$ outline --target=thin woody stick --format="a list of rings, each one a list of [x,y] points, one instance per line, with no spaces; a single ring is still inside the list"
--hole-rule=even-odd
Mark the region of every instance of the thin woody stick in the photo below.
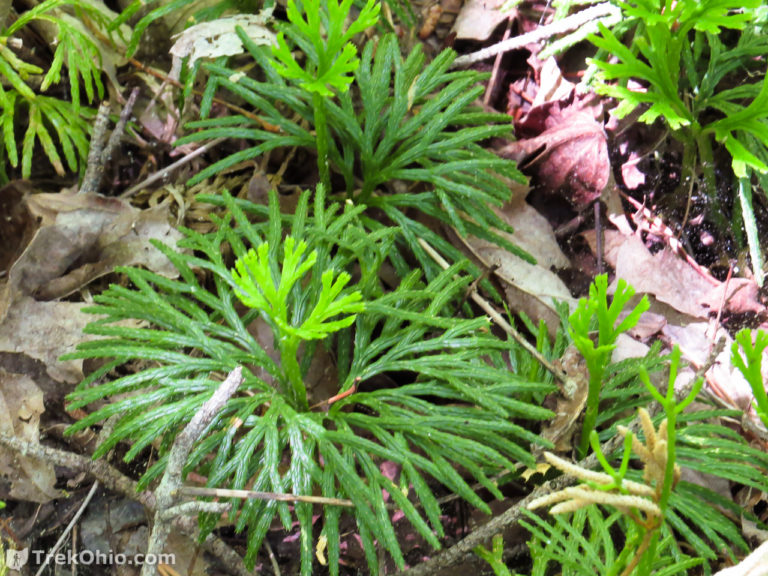
[[[306,495],[289,494],[248,490],[195,487],[183,486],[178,490],[178,494],[185,496],[195,496],[229,498],[250,499],[271,500],[287,502],[303,502],[352,508],[356,505],[350,500]]]
[[[456,58],[452,64],[452,68],[463,68],[475,63],[508,51],[519,49],[529,44],[538,42],[551,37],[577,29],[594,20],[600,19],[605,26],[612,26],[621,20],[621,10],[607,1],[562,19],[546,26],[541,26],[528,33],[505,40],[494,45],[473,53]]]
[[[211,397],[200,409],[176,438],[169,454],[167,465],[161,481],[156,491],[156,509],[154,523],[147,550],[147,557],[156,557],[163,552],[172,524],[168,511],[174,507],[177,495],[181,487],[183,468],[194,445],[207,426],[236,391],[243,381],[242,368],[238,367],[231,372]],[[156,576],[157,565],[145,563],[142,567],[141,576]]]
[[[78,194],[93,194],[98,193],[101,180],[104,174],[105,166],[112,156],[120,141],[126,124],[129,119],[139,91],[136,87],[131,93],[123,109],[119,120],[109,139],[107,139],[110,105],[106,100],[100,105],[95,122],[92,135],[86,170]]]
[[[565,384],[569,378],[564,372],[549,361],[508,322],[498,313],[488,301],[478,294],[476,290],[470,291],[470,298],[483,309],[496,324],[511,336],[522,346],[539,362],[561,382]],[[448,262],[430,245],[424,239],[418,239],[419,243],[432,259],[445,270],[449,267]]]

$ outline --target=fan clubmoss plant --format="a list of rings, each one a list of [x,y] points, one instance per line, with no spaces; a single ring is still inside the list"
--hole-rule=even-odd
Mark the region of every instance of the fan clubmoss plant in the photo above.
[[[299,326],[292,326],[288,316],[289,294],[294,287],[315,264],[317,260],[316,250],[303,259],[307,246],[305,242],[297,242],[289,235],[284,242],[281,272],[277,283],[273,277],[269,243],[265,242],[259,245],[257,251],[251,249],[235,262],[235,269],[232,273],[233,279],[240,289],[236,296],[246,305],[261,311],[276,333],[276,343],[280,353],[280,361],[285,373],[284,379],[289,386],[281,392],[290,399],[298,410],[308,410],[306,389],[298,360],[299,345],[306,341],[326,338],[331,333],[350,326],[355,320],[354,314],[364,310],[359,290],[342,296],[342,291],[351,278],[344,271],[335,278],[334,270],[326,270],[321,277],[321,290],[314,307]],[[330,320],[341,314],[341,318]]]
[[[301,147],[317,151],[319,179],[330,193],[338,190],[350,200],[381,212],[402,229],[406,250],[392,257],[401,277],[409,271],[408,250],[414,254],[429,279],[441,271],[417,241],[422,237],[453,262],[463,258],[462,253],[413,214],[416,210],[453,227],[462,235],[470,234],[492,241],[532,262],[532,258],[499,233],[513,231],[489,206],[500,205],[511,196],[509,180],[525,181],[514,162],[500,158],[481,144],[491,138],[509,136],[512,130],[509,116],[485,113],[472,105],[484,89],[479,82],[486,77],[472,70],[450,71],[456,53],[445,49],[429,64],[419,45],[404,60],[396,36],[388,34],[377,40],[367,40],[358,61],[351,37],[376,21],[379,5],[367,1],[359,19],[345,29],[342,22],[349,17],[350,2],[333,2],[305,2],[300,12],[293,3],[289,9],[289,22],[280,26],[281,35],[278,47],[257,46],[240,28],[237,33],[258,67],[249,74],[213,62],[203,65],[210,74],[200,109],[201,120],[187,126],[199,130],[179,139],[179,144],[220,138],[241,138],[253,145],[227,157],[197,173],[189,183],[197,183],[243,161],[255,159],[276,148]],[[209,118],[213,96],[222,88],[240,98],[251,107],[248,115]],[[365,226],[374,231],[381,225],[376,219],[363,218]],[[315,25],[319,22],[337,36],[323,35]]]
[[[356,47],[350,42],[354,36],[375,25],[381,5],[374,0],[368,0],[356,19],[345,29],[345,21],[349,15],[352,0],[343,0],[340,5],[336,0],[327,0],[326,10],[321,12],[320,0],[303,0],[302,5],[303,16],[294,0],[288,0],[287,9],[288,19],[293,26],[284,29],[293,35],[294,41],[309,41],[313,49],[306,51],[307,60],[304,68],[295,59],[285,39],[285,30],[277,35],[278,45],[272,47],[275,69],[283,77],[298,81],[301,88],[312,94],[312,105],[315,130],[320,181],[326,189],[331,190],[328,150],[330,137],[328,130],[325,101],[334,95],[334,90],[342,93],[347,92],[353,80],[353,74],[359,66]]]
[[[21,177],[30,178],[36,140],[58,174],[64,175],[67,169],[74,171],[84,164],[88,151],[87,135],[90,129],[86,120],[94,115],[80,104],[83,88],[88,102],[103,96],[100,63],[101,58],[98,44],[64,10],[71,9],[80,20],[101,28],[107,28],[107,18],[98,8],[87,3],[70,0],[47,0],[26,11],[6,27],[0,23],[0,122],[6,157],[11,166],[17,167],[21,158]],[[50,66],[45,70],[18,57],[13,48],[20,46],[20,41],[15,35],[33,22],[41,22],[58,28],[57,41]],[[31,77],[41,75],[40,93],[61,82],[64,67],[66,71],[71,101],[36,93],[30,85]],[[20,156],[16,134],[19,118],[27,118]],[[63,161],[57,145],[56,139],[64,157]],[[0,175],[5,172],[0,162]]]
[[[81,344],[71,357],[109,359],[70,396],[71,409],[102,401],[102,406],[71,427],[70,434],[116,415],[115,430],[95,454],[100,458],[119,442],[129,442],[126,460],[132,460],[152,444],[160,455],[139,482],[144,490],[162,473],[172,441],[218,385],[217,380],[237,365],[243,366],[244,382],[191,453],[186,468],[207,477],[208,486],[342,498],[353,501],[351,513],[373,574],[379,565],[377,546],[388,552],[401,569],[405,563],[385,494],[425,540],[438,549],[443,532],[435,487],[439,483],[485,512],[491,510],[472,485],[474,481],[499,499],[503,496],[490,475],[534,463],[531,444],[549,445],[528,427],[553,414],[528,400],[554,388],[510,373],[506,362],[513,345],[491,334],[487,317],[464,317],[460,310],[463,296],[472,280],[460,262],[425,283],[415,271],[393,288],[386,288],[379,277],[399,230],[383,226],[372,235],[360,222],[365,206],[327,204],[320,186],[312,209],[306,192],[293,215],[281,214],[274,193],[269,208],[218,196],[228,210],[215,231],[205,236],[186,229],[181,252],[156,243],[180,272],[177,281],[135,268],[120,268],[133,287],[111,286],[88,311],[100,316],[86,330],[103,338]],[[342,510],[333,506],[315,508],[307,502],[233,501],[230,519],[238,531],[247,531],[246,565],[254,566],[262,542],[277,515],[287,531],[299,521],[302,574],[311,574],[317,528],[327,545],[328,570],[338,573],[342,524]],[[336,377],[314,382],[311,366],[321,348],[331,353]],[[142,371],[114,377],[112,370],[138,358],[150,363]],[[380,463],[394,462],[401,472],[394,481],[381,473]],[[207,516],[202,523],[204,535],[214,529],[220,518]],[[271,339],[255,338],[261,322],[270,328]],[[273,343],[280,356],[274,360],[264,349]],[[376,378],[392,381],[395,386],[379,387]],[[202,282],[196,271],[205,271],[210,280]],[[233,252],[234,266],[223,254]]]
[[[739,238],[743,220],[755,276],[762,285],[762,258],[752,200],[753,175],[766,193],[768,189],[768,85],[765,74],[765,60],[768,50],[763,3],[759,0],[634,0],[629,2],[614,2],[622,8],[623,19],[616,33],[600,24],[600,34],[589,38],[602,52],[590,62],[599,70],[596,91],[616,98],[620,104],[614,112],[620,119],[639,106],[645,106],[639,121],[650,123],[660,120],[684,147],[680,188],[690,195],[699,172],[711,207],[708,213],[724,234],[729,228],[718,191],[732,186],[728,179],[718,187],[713,141],[723,144],[731,158],[731,167],[738,187],[735,227]],[[727,31],[739,30],[737,42],[728,44]],[[641,90],[630,89],[627,84],[630,79],[644,83]],[[625,33],[632,42],[627,46],[618,38]]]

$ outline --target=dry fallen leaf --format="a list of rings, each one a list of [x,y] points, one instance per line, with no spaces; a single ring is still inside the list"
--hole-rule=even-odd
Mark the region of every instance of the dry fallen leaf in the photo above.
[[[682,259],[667,248],[653,255],[637,235],[627,236],[613,230],[605,230],[604,235],[604,260],[615,269],[617,278],[622,278],[635,288],[638,293],[652,294],[656,299],[693,318],[708,318],[708,310],[698,302],[713,288],[711,281],[703,277]],[[584,234],[588,241],[593,244],[594,234]]]
[[[729,406],[745,410],[748,414],[757,423],[759,419],[751,406],[753,397],[751,387],[739,370],[734,367],[731,362],[731,348],[733,340],[725,329],[719,327],[716,333],[712,335],[712,327],[709,323],[697,322],[683,327],[672,325],[666,325],[661,333],[671,345],[679,344],[684,360],[692,362],[694,366],[701,366],[707,359],[711,346],[722,338],[725,342],[725,346],[716,359],[715,363],[707,374],[706,383],[706,388],[710,393],[719,398]],[[764,378],[768,375],[768,357],[763,360]]]
[[[596,120],[603,112],[586,96],[577,95],[574,89],[568,98],[544,103],[531,109],[524,119],[516,123],[516,133],[519,139],[509,144],[499,151],[499,155],[515,160],[534,170],[540,185],[549,194],[560,193],[579,210],[598,198],[609,180],[610,170],[606,138],[602,123]]]
[[[73,351],[76,345],[85,339],[82,333],[83,329],[93,318],[80,312],[83,304],[67,302],[39,302],[28,296],[22,296],[14,301],[0,325],[0,353],[20,354],[26,357],[43,363],[49,377],[58,383],[70,385],[79,383],[82,379],[82,360],[72,361],[60,361],[59,356]]]
[[[9,272],[9,289],[12,294],[26,294],[49,300],[66,296],[94,279],[110,272],[118,265],[142,265],[162,275],[176,277],[176,270],[166,257],[150,244],[149,240],[153,238],[173,246],[182,235],[168,223],[169,217],[167,206],[162,205],[142,211],[132,207],[127,201],[97,195],[64,192],[56,194],[34,194],[27,197],[29,212],[40,220],[40,226],[29,244]]]
[[[21,355],[43,364],[49,377],[58,383],[74,384],[82,379],[82,361],[59,362],[59,356],[73,350],[84,338],[82,331],[91,318],[81,313],[82,303],[41,301],[36,298],[57,298],[71,293],[99,276],[109,273],[118,265],[141,265],[167,276],[176,276],[176,270],[164,255],[148,242],[153,238],[174,245],[181,234],[169,225],[167,209],[163,207],[140,211],[122,200],[100,196],[63,192],[58,194],[38,194],[27,197],[29,213],[40,220],[40,227],[9,272],[7,285],[0,295],[0,354]]]
[[[561,359],[557,362],[567,375],[567,381],[565,385],[558,383],[560,390],[556,397],[555,418],[541,432],[542,437],[552,442],[556,452],[567,452],[573,449],[573,437],[578,429],[579,420],[587,400],[589,376],[585,360],[575,347],[571,344],[566,350]]]
[[[43,393],[31,378],[23,374],[10,373],[0,368],[0,433],[18,438],[31,444],[38,444],[40,416],[44,412]],[[42,503],[61,496],[54,488],[56,480],[53,464],[22,456],[0,446],[0,501],[7,498]]]
[[[84,326],[93,319],[80,311],[85,304],[72,302],[40,301],[36,297],[56,298],[71,293],[97,277],[110,272],[118,265],[140,264],[168,276],[175,276],[175,270],[166,257],[148,242],[153,237],[173,245],[181,235],[168,224],[167,208],[140,211],[121,200],[99,196],[63,193],[30,195],[26,200],[29,218],[22,220],[28,224],[39,218],[41,227],[14,231],[16,239],[31,237],[29,243],[10,269],[0,295],[0,430],[34,444],[39,440],[38,425],[45,402],[61,402],[65,394],[83,379],[82,360],[61,361],[59,356],[73,351],[78,344],[90,337],[83,335]],[[56,479],[52,466],[1,451],[0,456],[0,477],[11,477],[11,483],[1,483],[0,495],[22,500],[44,502],[59,495],[52,489]]]
[[[563,76],[555,58],[551,57],[542,61],[535,55],[531,55],[528,60],[539,82],[538,90],[531,104],[532,109],[535,110],[540,106],[544,106],[547,102],[560,101],[565,101],[570,97],[573,92],[575,85]]]
[[[753,280],[737,278],[732,279],[726,284],[704,274],[667,247],[652,255],[641,238],[635,234],[627,235],[608,229],[604,233],[604,260],[615,269],[617,278],[623,278],[639,292],[653,295],[657,300],[690,317],[704,319],[716,314],[722,303],[724,312],[743,314],[748,313],[758,314],[765,311],[765,307],[758,300],[758,287]],[[587,232],[583,235],[594,249],[594,232]],[[727,298],[722,298],[727,288]]]
[[[513,200],[500,210],[496,209],[497,214],[514,228],[515,234],[505,236],[537,260],[537,264],[531,264],[495,244],[476,238],[461,240],[485,268],[494,270],[504,289],[510,309],[524,312],[536,322],[541,319],[545,320],[552,335],[559,325],[559,318],[553,300],[565,302],[572,308],[576,303],[566,286],[553,270],[567,268],[571,265],[559,247],[551,227],[545,218],[525,202],[525,193],[513,194]]]
[[[203,58],[214,59],[223,56],[232,56],[246,52],[242,42],[236,31],[236,27],[241,27],[247,36],[257,45],[276,45],[277,41],[274,33],[266,27],[266,23],[272,18],[268,14],[239,14],[191,26],[176,36],[176,40],[169,53],[173,56],[172,69],[170,73],[171,78],[178,80],[181,69],[182,59],[189,57],[187,65],[191,69],[196,60]]]
[[[510,17],[510,13],[500,11],[506,0],[467,0],[464,4],[456,19],[452,30],[457,40],[463,40],[484,41],[488,39],[497,27],[501,23]]]

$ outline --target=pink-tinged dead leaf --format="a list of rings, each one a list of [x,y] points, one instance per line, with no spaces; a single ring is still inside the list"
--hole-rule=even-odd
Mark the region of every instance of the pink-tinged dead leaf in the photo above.
[[[464,4],[456,19],[452,30],[457,40],[463,40],[484,41],[488,39],[497,27],[515,13],[502,12],[501,8],[507,0],[467,0]]]
[[[739,278],[732,278],[727,282],[712,288],[708,294],[701,299],[701,303],[716,312],[723,306],[724,311],[735,314],[742,314],[751,313],[758,314],[764,312],[765,308],[759,301],[759,288],[753,279]]]
[[[556,395],[555,417],[542,431],[542,437],[552,442],[556,452],[569,452],[573,447],[573,437],[579,428],[579,420],[586,404],[588,389],[589,376],[585,360],[575,347],[571,344],[565,352],[561,359],[555,362],[560,366],[567,376],[566,384],[558,383],[560,390]]]
[[[646,311],[640,318],[636,325],[628,331],[629,336],[640,341],[647,341],[652,337],[658,334],[668,322],[664,315]],[[625,317],[622,314],[621,318]]]
[[[137,71],[136,75],[147,88],[146,93],[146,102],[140,98],[136,109],[140,111],[135,114],[143,132],[162,143],[171,144],[176,138],[176,129],[178,128],[180,115],[173,86],[166,81],[161,80],[150,74],[142,71]],[[172,151],[171,156],[188,153],[191,149],[187,146],[179,146]]]
[[[635,288],[636,292],[651,294],[658,300],[687,315],[696,318],[708,318],[709,309],[699,302],[713,289],[712,281],[703,277],[684,260],[667,248],[656,254],[651,254],[641,239],[635,235],[625,236],[616,231],[606,230],[604,234],[604,260],[615,269],[617,278],[622,278]],[[594,247],[594,234],[584,234],[588,241]]]
[[[39,430],[40,416],[44,412],[43,393],[31,378],[23,374],[8,373],[0,368],[0,433],[18,438],[30,444],[39,444]],[[22,456],[6,448],[0,447],[0,491],[0,500],[11,499],[44,503],[62,495],[54,488],[56,480],[53,464]]]
[[[639,293],[647,293],[685,315],[703,319],[716,315],[722,304],[725,313],[763,313],[766,309],[758,300],[758,288],[754,281],[745,279],[732,279],[727,283],[728,297],[723,299],[726,284],[704,274],[668,247],[652,255],[640,237],[634,234],[629,236],[607,229],[604,234],[604,260],[615,269],[617,278],[623,278]],[[587,232],[583,234],[594,250],[595,241],[593,232]]]
[[[530,75],[526,75],[510,84],[507,105],[507,113],[511,115],[518,121],[527,117],[532,108],[538,109],[549,101],[555,101],[568,98],[573,90],[574,84],[564,78],[554,58],[543,60],[539,59],[536,53],[532,53],[527,60],[534,78],[532,82]],[[536,135],[546,129],[542,126],[527,136]],[[518,133],[519,138],[527,135]]]
[[[611,362],[614,363],[633,358],[640,358],[645,357],[650,347],[626,334],[620,334],[617,338],[614,348],[611,353]]]
[[[718,476],[697,471],[686,467],[681,467],[681,480],[687,482],[698,485],[713,491],[727,501],[733,501],[733,496],[731,490],[731,483],[728,479]]]
[[[575,85],[563,77],[555,58],[551,57],[543,61],[538,58],[534,53],[527,60],[534,70],[539,84],[539,88],[532,103],[532,108],[537,108],[544,105],[549,102],[564,101],[568,99],[573,92]]]
[[[713,335],[711,323],[690,323],[685,327],[669,325],[664,328],[662,335],[670,347],[675,344],[679,345],[684,359],[692,363],[694,367],[702,365],[706,361],[711,347],[722,338],[726,341],[724,348],[717,357],[713,367],[706,373],[705,388],[708,393],[719,398],[725,405],[743,410],[756,426],[763,427],[752,405],[753,393],[749,384],[738,369],[731,364],[731,348],[733,341],[725,329],[719,328]],[[764,354],[763,365],[763,380],[768,382],[768,354]]]
[[[561,194],[577,208],[582,208],[599,197],[608,182],[610,169],[606,138],[602,124],[595,119],[600,109],[591,105],[590,97],[577,96],[574,90],[568,99],[549,102],[532,108],[525,118],[515,124],[519,140],[509,144],[499,151],[500,156],[521,162],[535,174],[541,187],[549,194]]]
[[[383,461],[379,466],[381,473],[395,484],[395,489],[398,489],[396,480],[400,473],[400,465],[391,461]],[[381,489],[382,495],[385,501],[390,501],[391,497],[389,492],[385,489]],[[393,517],[393,522],[394,522],[404,517],[402,511],[398,510]]]
[[[477,238],[459,239],[486,269],[492,269],[501,282],[506,294],[508,304],[512,310],[523,311],[537,323],[541,319],[545,320],[551,333],[559,327],[559,317],[552,301],[564,301],[572,307],[576,303],[566,286],[552,269],[569,268],[570,262],[560,249],[550,225],[545,218],[525,202],[524,193],[513,194],[513,200],[500,210],[494,208],[498,215],[514,228],[514,234],[504,236],[537,259],[537,264],[533,265],[510,253],[495,244]]]
[[[537,88],[528,78],[524,77],[514,81],[509,85],[507,99],[506,113],[514,118],[518,118],[525,114],[530,108],[530,102],[534,99]]]
[[[383,475],[390,480],[394,482],[399,477],[401,466],[395,462],[389,461],[388,460],[382,462],[379,467]]]
[[[634,190],[645,183],[646,177],[644,173],[638,168],[638,164],[641,159],[635,151],[631,151],[628,160],[622,164],[621,169],[623,182],[627,189]]]

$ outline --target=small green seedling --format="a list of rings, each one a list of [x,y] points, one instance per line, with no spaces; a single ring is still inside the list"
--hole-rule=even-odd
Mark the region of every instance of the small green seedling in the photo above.
[[[651,306],[645,295],[631,312],[618,322],[620,316],[636,291],[623,280],[619,279],[612,301],[609,306],[607,290],[608,284],[606,275],[599,275],[590,287],[589,298],[580,300],[576,309],[569,318],[570,324],[569,332],[576,347],[586,360],[589,373],[588,396],[579,449],[580,458],[586,456],[590,435],[596,424],[603,378],[618,336],[636,325],[640,317]],[[591,334],[593,327],[597,327],[597,344]]]
[[[349,16],[352,0],[342,0],[341,5],[335,0],[328,0],[324,12],[320,0],[306,0],[302,3],[304,16],[300,12],[295,0],[288,0],[287,15],[293,27],[287,27],[277,37],[278,45],[272,48],[274,69],[283,77],[298,81],[300,87],[312,94],[320,180],[327,190],[331,190],[329,160],[330,135],[328,129],[325,100],[334,96],[334,90],[343,93],[349,89],[360,62],[357,56],[357,49],[351,41],[354,36],[376,24],[381,5],[374,0],[368,0],[358,16],[345,30],[345,22]],[[303,68],[295,58],[285,39],[286,32],[290,32],[295,42],[304,48],[307,63]]]
[[[746,328],[736,334],[736,340],[732,345],[732,364],[739,369],[751,387],[754,398],[754,406],[758,415],[765,426],[768,427],[768,399],[762,374],[762,363],[763,353],[768,345],[768,334],[760,329],[755,334]],[[739,346],[743,351],[743,357],[739,350]]]
[[[364,311],[361,292],[357,291],[342,296],[342,291],[351,278],[345,271],[337,275],[333,270],[325,270],[322,275],[322,289],[314,307],[298,326],[292,325],[287,304],[291,292],[305,275],[313,268],[317,260],[316,250],[303,259],[307,244],[303,241],[297,242],[289,235],[284,241],[284,254],[279,279],[274,280],[269,243],[265,242],[236,261],[233,278],[240,290],[237,295],[244,305],[261,310],[276,333],[276,340],[286,378],[291,387],[289,395],[297,408],[306,411],[308,407],[306,391],[298,359],[299,346],[303,341],[327,338],[329,334],[350,326],[355,321],[355,314]],[[330,319],[338,316],[344,317],[334,320]]]

